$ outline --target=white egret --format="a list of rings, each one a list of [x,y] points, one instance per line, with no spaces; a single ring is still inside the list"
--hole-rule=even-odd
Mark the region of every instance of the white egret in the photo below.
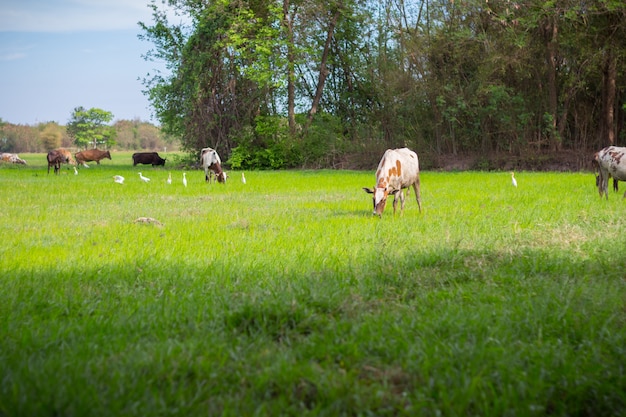
[[[186,188],[187,186],[187,184],[186,173],[183,172],[183,184]]]
[[[514,172],[511,172],[512,185],[515,187],[517,187],[517,182],[514,176]]]
[[[171,184],[172,183],[171,172],[168,175],[167,184]]]
[[[143,182],[147,182],[146,183],[150,181],[150,179],[144,176],[143,176],[141,172],[138,173],[140,178]]]
[[[241,180],[243,184],[246,184],[246,179],[244,174],[242,171],[242,175]]]
[[[73,169],[74,167],[74,175],[78,175],[78,171],[76,167],[74,165]]]
[[[119,175],[115,175],[113,178],[116,183],[123,184],[124,182],[124,177]]]

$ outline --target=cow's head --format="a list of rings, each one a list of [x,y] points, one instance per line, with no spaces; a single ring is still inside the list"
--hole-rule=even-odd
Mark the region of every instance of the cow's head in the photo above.
[[[383,184],[378,184],[380,185],[374,188],[363,187],[363,190],[368,193],[373,195],[373,214],[381,217],[386,205],[387,199],[389,195],[393,193],[391,189]]]

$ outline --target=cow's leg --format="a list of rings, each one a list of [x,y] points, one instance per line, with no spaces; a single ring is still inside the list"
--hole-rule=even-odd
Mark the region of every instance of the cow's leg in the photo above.
[[[413,183],[413,187],[415,192],[416,198],[418,205],[419,211],[421,214],[421,202],[420,187],[420,183],[419,176],[416,181]]]
[[[394,193],[394,199],[393,204],[394,214],[395,216],[398,200],[400,200],[401,210],[401,214],[403,214],[404,206],[404,193],[402,189],[400,189]]]
[[[398,201],[398,197],[397,192],[395,193],[393,193],[394,200],[393,201],[393,213],[395,217],[397,205]]]

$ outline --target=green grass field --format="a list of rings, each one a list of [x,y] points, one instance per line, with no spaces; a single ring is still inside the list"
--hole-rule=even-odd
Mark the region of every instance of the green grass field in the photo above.
[[[393,216],[390,204],[381,220],[371,215],[371,197],[360,188],[374,185],[374,172],[333,171],[246,172],[247,185],[235,171],[227,184],[205,184],[203,171],[188,171],[188,187],[183,187],[181,170],[131,165],[130,153],[118,154],[76,175],[64,165],[61,175],[46,174],[45,155],[21,155],[29,166],[0,165],[0,416],[138,416],[277,415],[546,416],[614,416],[626,414],[626,201],[612,191],[608,201],[599,199],[592,173],[515,173],[520,187],[511,187],[509,172],[422,173],[423,212],[419,214],[413,194],[408,195],[404,216]],[[140,217],[155,218],[161,225],[135,222]],[[124,185],[113,183],[116,173],[127,178]],[[139,171],[152,180],[147,184],[139,181]],[[175,182],[165,184],[170,171]]]

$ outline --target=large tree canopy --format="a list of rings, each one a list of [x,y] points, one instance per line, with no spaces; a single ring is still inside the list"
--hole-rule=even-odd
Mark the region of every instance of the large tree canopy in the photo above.
[[[166,62],[166,71],[147,76],[143,84],[164,130],[183,138],[183,147],[192,152],[204,146],[217,147],[240,167],[337,166],[355,155],[378,155],[383,148],[408,145],[423,153],[440,154],[541,151],[570,149],[584,152],[624,141],[624,91],[626,87],[626,5],[620,0],[597,0],[586,2],[567,0],[488,1],[384,0],[358,2],[354,0],[208,0],[168,0],[167,6],[175,10],[183,23],[171,23],[153,0],[153,23],[142,23],[142,38],[154,43],[146,58]]]

